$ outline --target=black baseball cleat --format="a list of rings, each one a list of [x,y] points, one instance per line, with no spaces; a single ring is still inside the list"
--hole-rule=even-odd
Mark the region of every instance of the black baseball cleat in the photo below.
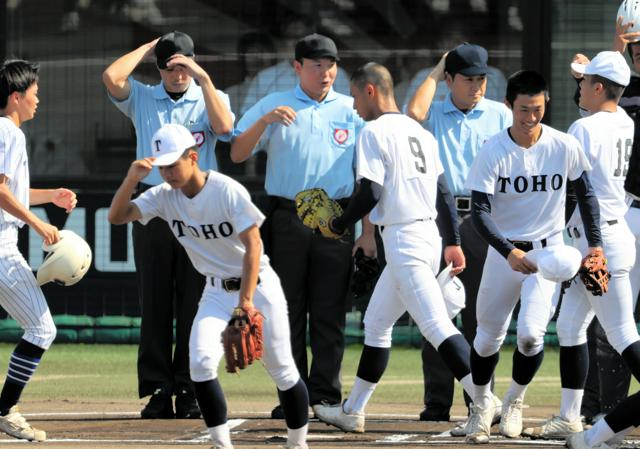
[[[442,422],[448,422],[450,419],[450,414],[439,409],[435,408],[430,408],[426,407],[419,415],[419,421]]]
[[[166,387],[162,386],[156,389],[147,404],[141,412],[141,419],[169,419],[174,418],[172,398],[170,391]]]
[[[201,412],[197,403],[194,393],[185,389],[181,389],[176,395],[175,404],[176,419],[199,419],[201,416]]]

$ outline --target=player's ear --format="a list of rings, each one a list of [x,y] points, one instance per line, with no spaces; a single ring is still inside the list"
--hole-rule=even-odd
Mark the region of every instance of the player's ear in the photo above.
[[[373,84],[371,83],[367,83],[366,88],[366,92],[369,97],[372,97],[375,93],[375,88]]]

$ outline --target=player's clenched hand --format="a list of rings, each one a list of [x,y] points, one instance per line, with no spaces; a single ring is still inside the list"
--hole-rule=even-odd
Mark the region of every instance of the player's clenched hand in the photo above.
[[[624,23],[622,22],[623,18],[618,16],[616,23],[616,31],[614,39],[613,48],[614,51],[617,51],[623,54],[628,44],[634,42],[638,41],[640,38],[640,32],[627,32],[634,24],[633,22]]]
[[[590,61],[588,57],[583,54],[577,53],[579,54],[575,54],[571,62],[571,63],[575,63],[583,65],[587,65]],[[571,74],[575,79],[579,79],[583,78],[583,74],[576,72],[572,69],[571,70]]]
[[[296,113],[291,107],[287,106],[279,106],[263,116],[262,119],[267,125],[274,123],[279,123],[288,126],[292,124],[296,117]]]
[[[450,273],[452,277],[457,275],[461,273],[466,267],[466,262],[464,254],[460,246],[456,245],[450,245],[445,247],[443,255],[446,264],[452,263],[452,269]]]
[[[520,272],[524,274],[531,274],[537,272],[537,268],[535,264],[525,258],[526,254],[527,253],[517,248],[514,248],[509,254],[507,260],[511,268],[515,271]]]
[[[152,163],[155,158],[151,157],[142,159],[133,162],[130,167],[127,176],[128,178],[134,181],[139,182],[149,174],[153,167]]]
[[[38,220],[32,227],[43,239],[44,243],[47,245],[51,245],[59,241],[60,237],[58,228],[52,225],[41,220]]]
[[[76,195],[73,191],[63,188],[58,189],[54,190],[52,200],[51,202],[57,206],[64,209],[69,214],[75,207],[77,203]]]

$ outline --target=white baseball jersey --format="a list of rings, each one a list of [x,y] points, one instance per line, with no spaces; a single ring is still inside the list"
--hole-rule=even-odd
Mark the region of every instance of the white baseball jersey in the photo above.
[[[141,224],[145,224],[155,217],[160,217],[168,223],[177,239],[184,247],[196,270],[206,276],[222,279],[242,276],[245,248],[237,235],[253,225],[261,226],[265,217],[251,201],[248,191],[240,183],[225,175],[209,170],[204,188],[194,197],[189,199],[181,190],[171,188],[166,182],[148,190],[133,201],[142,214]],[[261,254],[261,272],[268,264],[267,255]]]
[[[11,120],[5,117],[0,117],[0,173],[5,175],[8,179],[8,185],[9,189],[14,196],[24,207],[29,208],[29,201],[30,180],[26,147],[25,140],[25,136],[21,129],[14,124]],[[19,227],[25,225],[22,221],[0,208],[0,225],[12,223]]]
[[[439,158],[437,142],[432,134],[415,121],[400,113],[387,113],[368,123],[360,133],[357,144],[357,179],[366,178],[383,187],[381,197],[370,214],[371,223],[384,226],[403,223],[408,223],[421,219],[436,219],[437,178],[444,171]]]
[[[593,169],[588,175],[598,200],[600,208],[600,217],[603,222],[623,218],[628,209],[625,199],[624,181],[626,175],[634,137],[634,122],[622,108],[618,107],[616,113],[604,112],[599,112],[576,121],[569,128],[568,133],[576,137],[581,144]],[[573,226],[582,225],[578,210],[572,216],[569,224]]]
[[[550,236],[563,230],[565,226],[564,210],[567,181],[579,178],[583,172],[592,169],[578,141],[573,137],[542,124],[542,133],[538,141],[532,146],[525,149],[516,144],[505,130],[489,139],[482,147],[471,168],[466,184],[467,189],[491,195],[491,217],[504,237],[514,240],[536,241]]]

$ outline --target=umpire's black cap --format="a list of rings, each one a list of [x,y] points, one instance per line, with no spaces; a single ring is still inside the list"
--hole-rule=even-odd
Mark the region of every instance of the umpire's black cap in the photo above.
[[[463,43],[452,50],[447,54],[445,61],[445,71],[453,76],[457,73],[467,76],[483,75],[487,73],[487,69],[488,54],[486,49],[477,45],[467,43]]]
[[[315,34],[307,35],[298,41],[295,46],[295,59],[300,61],[304,58],[314,59],[321,58],[331,58],[339,62],[339,60],[337,48],[333,40],[328,37],[314,33]]]
[[[155,45],[155,53],[157,61],[157,65],[159,69],[167,69],[167,62],[174,54],[181,54],[187,56],[194,56],[194,43],[190,36],[185,33],[177,31],[173,31],[162,36]]]

